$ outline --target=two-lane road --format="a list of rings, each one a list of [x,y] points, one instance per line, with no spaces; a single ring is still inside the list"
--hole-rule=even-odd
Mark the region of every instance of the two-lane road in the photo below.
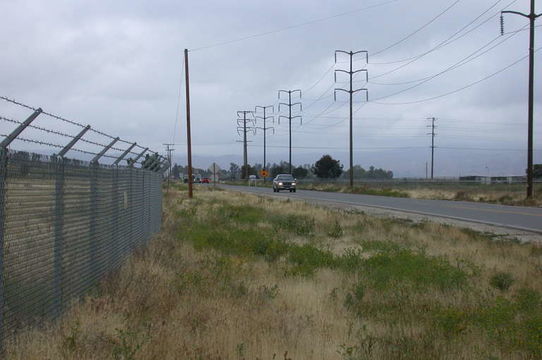
[[[343,204],[354,206],[369,207],[423,215],[427,216],[453,219],[467,222],[484,224],[542,234],[542,208],[498,205],[483,203],[457,201],[437,200],[429,200],[353,194],[300,190],[295,193],[283,192],[273,194],[272,189],[242,186],[220,185],[226,189],[265,195],[295,198],[302,200]]]

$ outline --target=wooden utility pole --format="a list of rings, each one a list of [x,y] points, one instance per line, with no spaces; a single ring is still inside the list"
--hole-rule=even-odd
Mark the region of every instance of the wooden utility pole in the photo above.
[[[528,107],[528,150],[527,159],[528,157],[527,166],[527,198],[531,200],[534,196],[533,177],[534,177],[533,156],[533,131],[534,123],[533,125],[534,113],[534,56],[535,34],[535,20],[542,15],[542,14],[536,14],[535,9],[535,0],[530,0],[530,13],[526,14],[515,11],[502,11],[501,14],[508,13],[522,16],[529,19],[530,23],[529,63],[529,84]],[[504,27],[503,20],[501,15],[501,33],[504,34]]]
[[[190,104],[189,81],[189,74],[188,53],[188,49],[184,50],[185,73],[186,95],[186,109],[187,131],[187,158],[188,167],[188,194],[189,198],[193,198],[193,189],[192,166],[191,138],[190,110]]]

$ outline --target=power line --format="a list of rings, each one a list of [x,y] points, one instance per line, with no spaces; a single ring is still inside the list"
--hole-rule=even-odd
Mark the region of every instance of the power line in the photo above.
[[[361,8],[348,11],[325,17],[315,19],[311,20],[301,23],[284,27],[278,29],[254,34],[238,38],[215,43],[206,46],[198,47],[191,49],[192,52],[223,46],[256,38],[265,36],[286,31],[316,23],[323,21],[369,10],[375,8],[384,6],[393,3],[400,1],[401,0],[391,0]]]
[[[449,6],[443,11],[434,17],[428,22],[423,25],[411,33],[401,39],[382,49],[378,51],[374,52],[372,52],[372,56],[376,56],[402,43],[418,33],[430,25],[446,13],[461,1],[462,0],[456,0]]]
[[[403,105],[416,104],[431,101],[454,94],[467,89],[489,79],[505,71],[526,59],[529,55],[526,55],[505,67],[485,77],[460,88],[440,95],[419,100],[406,102],[386,102],[372,101],[372,103],[383,105]],[[537,52],[541,49],[539,48],[534,52]]]
[[[528,139],[527,162],[527,198],[531,200],[534,196],[534,191],[533,180],[534,176],[533,153],[533,139],[534,117],[534,70],[535,62],[534,64],[535,53],[534,49],[535,39],[535,22],[542,14],[536,14],[536,9],[535,0],[530,0],[530,13],[526,14],[516,11],[503,11],[501,14],[507,13],[521,16],[529,19],[530,32],[529,53],[529,61],[528,102]],[[501,17],[501,33],[504,33],[504,22],[502,14]]]
[[[330,65],[330,66],[316,82],[304,90],[305,94],[309,92],[321,82],[330,71],[334,68],[335,64],[334,63]]]
[[[182,63],[179,81],[178,84],[179,84],[178,91],[177,103],[175,119],[174,124],[174,128],[172,136],[172,143],[175,143],[175,137],[177,132],[177,128],[179,121],[179,117],[180,111],[182,90],[183,86],[184,68],[185,68],[184,63],[185,59],[183,55],[182,57]]]
[[[437,77],[447,73],[465,65],[477,59],[506,42],[507,41],[518,34],[518,32],[514,32],[507,37],[496,44],[484,50],[483,49],[489,46],[501,37],[499,35],[481,47],[477,49],[468,55],[452,65],[441,71],[433,75],[415,80],[411,80],[407,81],[392,83],[378,83],[370,80],[370,83],[378,85],[402,85],[414,83],[418,83],[417,84],[389,95],[376,99],[377,100],[381,100],[385,98],[391,97],[396,95],[407,91],[417,87]]]
[[[491,151],[520,152],[525,151],[525,149],[513,148],[492,148],[470,147],[461,147],[439,146],[438,149],[451,150],[478,151]],[[365,150],[397,150],[420,149],[427,149],[427,146],[403,146],[399,147],[373,147],[355,148],[354,150],[358,151]],[[297,149],[318,150],[345,150],[345,147],[333,147],[311,146],[294,146],[293,148]],[[273,148],[288,148],[288,145],[268,145],[268,147]],[[251,147],[257,147],[262,145],[248,145]],[[541,151],[542,149],[534,149],[537,151]]]
[[[490,7],[483,12],[470,22],[457,31],[449,37],[430,49],[422,53],[415,56],[399,60],[394,61],[382,62],[373,62],[370,64],[384,65],[407,62],[407,63],[399,66],[380,75],[381,76],[387,75],[397,71],[409,65],[431,53],[439,49],[449,45],[461,39],[470,33],[476,30],[491,20],[499,15],[500,11],[494,14],[476,26],[454,39],[455,36],[459,34],[464,30],[474,23],[498,4],[504,0],[499,0]],[[507,7],[518,1],[518,0],[514,0],[505,6]]]

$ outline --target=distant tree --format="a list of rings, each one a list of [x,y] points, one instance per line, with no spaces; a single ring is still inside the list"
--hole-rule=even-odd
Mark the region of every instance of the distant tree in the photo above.
[[[273,178],[279,174],[284,174],[289,172],[289,163],[284,161],[279,164],[272,163],[274,164],[270,167],[270,171]]]
[[[254,173],[258,175],[259,177],[260,172],[263,168],[262,164],[256,163],[253,167]]]
[[[146,154],[144,161],[142,163],[142,168],[149,170],[154,171],[158,170],[159,166],[159,156],[157,153],[151,154],[153,155]]]
[[[534,164],[534,172],[533,174],[534,178],[542,178],[542,164]]]
[[[181,176],[181,167],[177,164],[175,164],[172,168],[172,175],[174,179],[179,179]]]
[[[380,168],[376,169],[374,166],[370,166],[369,170],[366,173],[364,177],[371,179],[389,179],[393,178],[393,172],[384,170]]]
[[[234,163],[230,163],[230,168],[229,168],[231,179],[234,180],[237,178],[237,174],[239,174],[240,169],[238,165]]]
[[[293,173],[292,175],[297,179],[301,179],[306,178],[309,172],[309,170],[301,166],[297,167],[298,168],[293,169]]]
[[[339,161],[334,159],[329,155],[324,155],[313,165],[312,171],[317,177],[322,178],[337,178],[342,174],[343,170],[343,166]]]
[[[256,175],[256,169],[250,165],[248,163],[247,165],[247,172],[245,172],[245,167],[243,164],[241,167],[241,179],[246,179],[246,174],[251,175]]]
[[[353,174],[354,178],[359,179],[364,177],[366,173],[366,170],[359,165],[354,165],[352,169],[353,169]],[[350,177],[350,173],[351,169],[349,169],[344,172],[343,177],[348,178]]]
[[[18,165],[18,170],[19,170],[17,175],[24,177],[28,175],[30,170],[30,160],[31,158],[30,153],[23,151],[17,151],[12,154],[11,158],[16,161],[13,162]]]

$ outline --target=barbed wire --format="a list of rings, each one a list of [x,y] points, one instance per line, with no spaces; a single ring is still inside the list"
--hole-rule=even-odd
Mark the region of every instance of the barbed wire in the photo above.
[[[53,118],[72,125],[77,126],[84,129],[86,125],[80,123],[42,110],[42,114]],[[13,99],[0,95],[0,99],[18,106],[34,111],[38,109],[29,105],[25,104]],[[74,136],[53,130],[48,129],[33,125],[28,125],[30,127],[50,133],[68,137],[75,138]],[[108,134],[99,130],[95,129],[91,127],[89,131],[108,138],[112,140],[118,138]],[[106,145],[91,140],[83,139],[79,139],[82,141],[97,146],[106,147]],[[2,116],[2,120],[8,121],[20,124],[23,123],[16,120],[4,118]],[[131,145],[134,143],[122,139],[118,139],[118,143],[119,142]],[[120,151],[124,152],[126,149],[121,149],[117,147],[111,147],[112,150]],[[143,146],[136,144],[135,147],[141,149],[145,149]],[[130,152],[130,154],[136,155],[140,155],[134,152]]]
[[[65,147],[62,145],[56,144],[44,141],[32,139],[25,138],[21,137],[17,137],[15,140],[42,145],[51,147],[56,148],[62,149]],[[73,151],[89,155],[94,155],[92,156],[98,155],[98,153],[77,148],[71,148],[70,151]],[[117,156],[104,154],[102,157],[107,158],[113,159],[117,159],[119,157]],[[10,135],[4,134],[0,134],[0,138],[1,137],[7,138]]]
[[[27,127],[32,128],[49,133],[58,135],[66,137],[73,139],[75,138],[75,136],[54,130],[47,129],[42,127],[31,124]],[[82,138],[78,139],[80,141],[100,147],[105,148],[107,145],[94,141]],[[4,117],[5,116],[0,116],[0,120],[17,124],[22,124],[22,121],[12,119]],[[112,147],[109,149],[123,152],[126,150],[116,147]]]
[[[33,139],[29,139],[21,137],[17,137],[15,140],[23,141],[24,142],[34,143],[38,144],[62,149],[65,146],[42,141]],[[1,137],[7,138],[9,135],[4,134],[0,134]]]
[[[27,127],[32,128],[49,133],[59,135],[65,137],[71,138],[75,138],[75,136],[58,131],[54,130],[47,129],[42,127],[31,124]],[[4,121],[18,124],[22,124],[22,121],[11,119],[1,116],[0,115],[0,120]]]

